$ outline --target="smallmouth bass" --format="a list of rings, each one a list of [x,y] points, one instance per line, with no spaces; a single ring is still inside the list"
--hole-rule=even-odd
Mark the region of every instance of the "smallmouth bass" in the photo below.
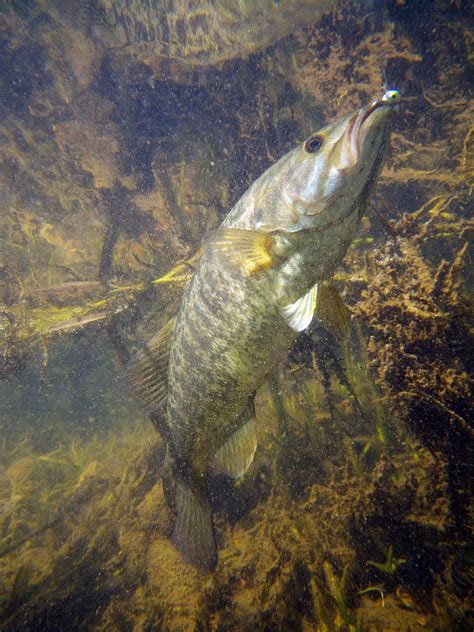
[[[232,477],[241,477],[251,464],[257,445],[253,399],[255,394],[287,352],[297,335],[309,325],[322,300],[331,300],[330,292],[323,292],[321,283],[330,278],[351,242],[382,165],[388,144],[391,118],[400,100],[399,92],[390,89],[382,98],[315,133],[273,165],[251,185],[204,247],[202,257],[186,290],[177,316],[141,349],[131,364],[128,375],[131,388],[152,414],[161,419],[161,428],[168,442],[168,464],[175,481],[173,493],[176,518],[173,540],[188,561],[205,570],[213,568],[217,559],[212,512],[207,491],[207,475],[224,473]]]

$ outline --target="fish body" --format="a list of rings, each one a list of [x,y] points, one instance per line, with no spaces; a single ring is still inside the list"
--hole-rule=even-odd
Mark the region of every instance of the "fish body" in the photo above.
[[[389,91],[379,100],[313,135],[269,168],[245,193],[204,248],[203,256],[185,293],[175,322],[167,339],[168,352],[161,354],[162,342],[148,347],[148,367],[144,353],[136,359],[132,380],[147,398],[150,409],[161,404],[165,407],[170,460],[176,480],[175,493],[176,524],[173,539],[187,560],[204,569],[212,568],[217,559],[211,508],[207,493],[208,473],[225,473],[235,477],[242,476],[252,461],[256,446],[253,399],[255,393],[286,354],[297,334],[309,325],[317,306],[319,284],[330,277],[349,246],[382,164],[386,149],[393,106],[400,99],[397,91]],[[167,370],[166,377],[155,383],[156,358],[161,358]]]

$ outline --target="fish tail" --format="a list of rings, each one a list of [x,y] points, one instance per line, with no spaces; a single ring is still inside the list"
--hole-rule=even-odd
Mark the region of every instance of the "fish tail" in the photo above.
[[[186,560],[204,571],[211,570],[217,564],[217,554],[212,513],[212,509],[208,499],[202,494],[198,492],[182,481],[177,481],[176,486],[176,504],[177,514],[173,537],[173,541]]]

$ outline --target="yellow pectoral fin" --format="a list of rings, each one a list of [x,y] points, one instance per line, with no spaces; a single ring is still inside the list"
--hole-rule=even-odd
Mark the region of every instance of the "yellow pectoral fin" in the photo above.
[[[237,266],[241,271],[247,274],[252,274],[256,272],[270,268],[274,262],[274,256],[272,252],[274,244],[274,238],[271,234],[249,230],[229,228],[221,228],[209,240],[208,245],[217,252],[222,253],[232,264]]]

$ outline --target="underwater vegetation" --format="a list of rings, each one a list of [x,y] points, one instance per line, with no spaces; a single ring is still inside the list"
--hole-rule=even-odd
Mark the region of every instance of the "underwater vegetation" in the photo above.
[[[471,596],[473,563],[470,485],[472,454],[472,189],[474,177],[471,7],[466,3],[438,0],[431,2],[338,3],[330,11],[259,50],[233,47],[229,60],[214,59],[203,29],[194,40],[198,65],[155,55],[158,46],[109,39],[114,26],[102,1],[97,23],[70,15],[59,2],[1,3],[0,10],[0,112],[0,418],[0,628],[7,630],[115,629],[120,630],[435,630],[472,630],[474,612]],[[359,235],[332,279],[345,303],[340,325],[331,331],[316,322],[256,398],[258,448],[252,468],[236,486],[223,476],[213,482],[211,492],[220,557],[214,573],[204,576],[185,564],[170,540],[173,523],[161,482],[165,448],[158,432],[125,395],[118,377],[131,353],[169,318],[199,258],[200,242],[262,171],[313,130],[380,94],[384,83],[398,87],[404,100],[388,159]],[[184,51],[182,41],[173,39],[174,52]]]

